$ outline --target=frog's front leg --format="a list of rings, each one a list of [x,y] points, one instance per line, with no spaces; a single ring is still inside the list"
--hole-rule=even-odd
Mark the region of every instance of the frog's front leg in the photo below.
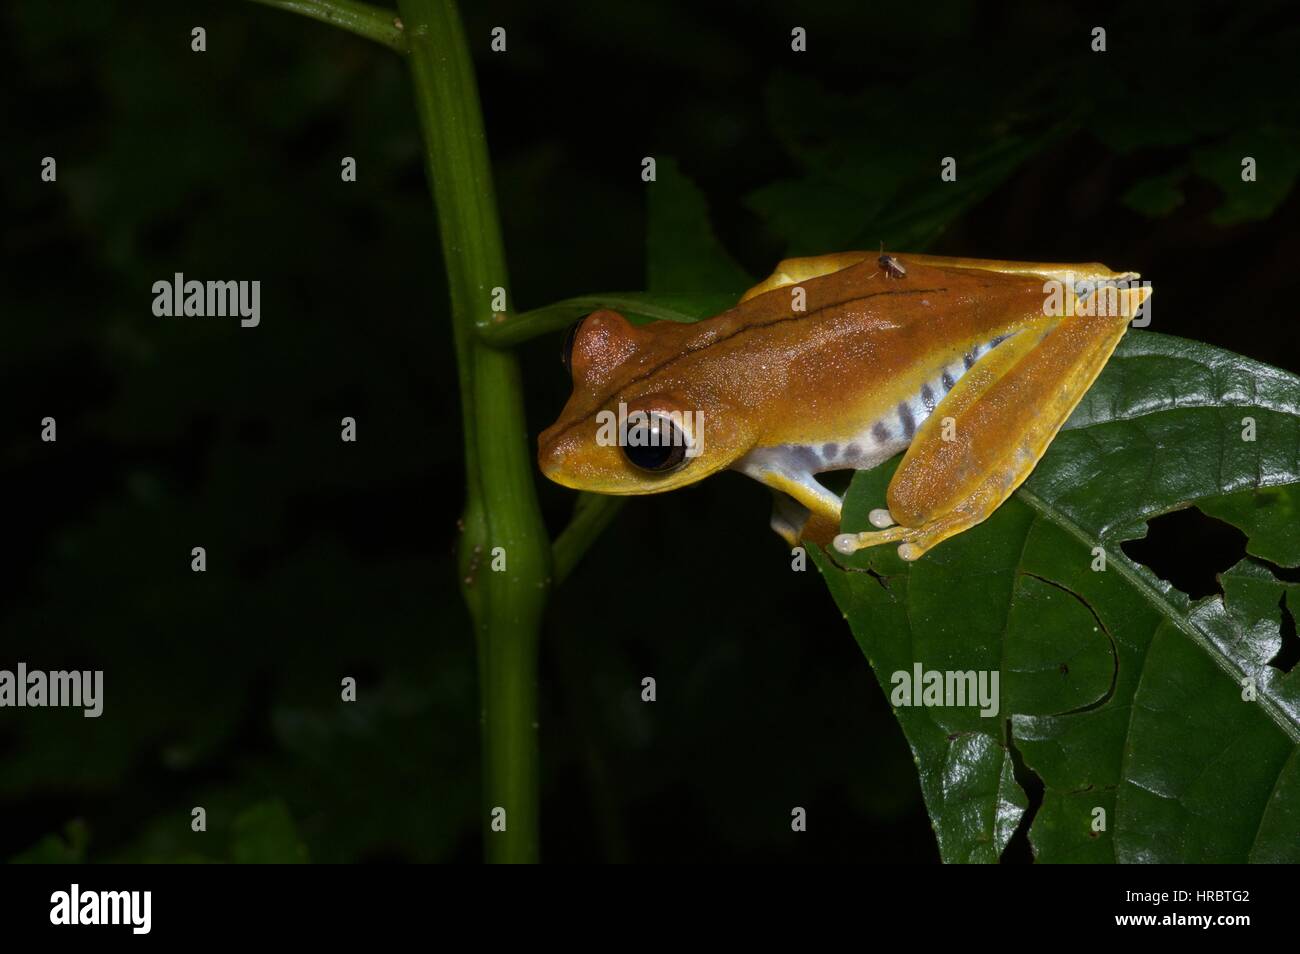
[[[841,534],[834,539],[835,548],[846,555],[867,547],[899,540],[899,557],[913,561],[940,542],[985,520],[1027,477],[1111,355],[1150,288],[1123,289],[1119,314],[1099,317],[1075,315],[1029,325],[1001,344],[963,376],[920,428],[891,481],[886,494],[888,514],[873,511],[871,522],[880,527],[893,520],[897,525],[875,531]]]
[[[814,473],[823,463],[812,449],[796,445],[778,445],[753,450],[734,465],[736,469],[768,486],[774,492],[775,500],[771,527],[793,547],[801,539],[827,546],[839,529],[842,499],[815,479]]]

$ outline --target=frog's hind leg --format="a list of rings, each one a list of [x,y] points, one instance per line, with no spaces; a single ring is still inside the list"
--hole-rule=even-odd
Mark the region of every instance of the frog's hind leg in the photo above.
[[[899,557],[912,561],[945,539],[982,522],[1025,480],[1103,367],[1151,289],[1134,288],[1121,291],[1120,313],[1100,317],[1076,315],[1055,319],[1050,325],[1025,327],[993,350],[960,379],[918,431],[887,489],[888,514],[873,513],[871,522],[878,527],[891,517],[897,525],[874,531],[839,534],[833,544],[843,554],[884,543],[899,542]]]
[[[807,521],[810,511],[785,492],[772,488],[773,506],[770,527],[792,547],[798,544],[801,529]]]
[[[771,275],[745,292],[739,301],[743,302],[772,290],[797,284],[851,267],[870,257],[870,253],[858,251],[808,257],[786,259],[779,262]]]
[[[955,268],[984,271],[994,271],[1004,274],[1021,275],[1060,282],[1065,286],[1086,295],[1087,291],[1100,283],[1122,281],[1131,282],[1141,277],[1137,272],[1115,272],[1101,263],[1037,263],[910,254],[904,257],[906,261],[930,267]]]
[[[1069,288],[1094,286],[1099,283],[1121,280],[1132,281],[1140,277],[1136,272],[1118,273],[1099,263],[1034,263],[897,253],[904,264],[911,263],[932,267],[995,271],[1004,274],[1022,275],[1060,282]],[[853,251],[825,255],[786,259],[779,262],[771,275],[745,292],[740,301],[745,301],[775,289],[794,285],[848,268],[875,255],[865,251]]]
[[[734,468],[768,486],[774,493],[776,499],[771,526],[793,546],[800,539],[828,546],[839,527],[842,502],[840,497],[818,482],[814,473],[820,462],[810,448],[794,445],[779,445],[754,450],[735,464]]]

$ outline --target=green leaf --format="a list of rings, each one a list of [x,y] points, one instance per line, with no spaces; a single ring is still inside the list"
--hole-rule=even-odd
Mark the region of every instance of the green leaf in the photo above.
[[[598,293],[578,296],[515,315],[501,316],[499,321],[478,327],[479,336],[495,347],[506,347],[565,328],[594,310],[613,309],[636,324],[658,321],[693,322],[732,308],[744,290],[755,282],[734,262],[712,233],[705,201],[700,190],[681,173],[674,159],[661,157],[656,167],[657,181],[649,184],[647,246],[648,291]]]
[[[1287,567],[1300,566],[1300,534],[1295,533],[1295,528],[1300,520],[1300,487],[1290,485],[1242,492],[1198,500],[1197,507],[1204,512],[1239,527],[1249,535],[1247,550],[1253,556]]]
[[[897,701],[898,684],[915,669],[998,673],[997,715],[983,716],[978,706],[894,706],[915,757],[942,856],[949,861],[994,861],[1002,855],[1027,800],[1008,774],[1016,756],[1043,781],[1044,795],[1028,834],[1040,861],[1300,861],[1300,677],[1277,668],[1283,605],[1294,606],[1295,585],[1279,581],[1264,560],[1293,563],[1300,532],[1295,485],[1300,479],[1300,380],[1284,372],[1195,342],[1132,331],[1024,486],[985,523],[946,542],[912,565],[904,564],[889,546],[866,550],[839,564],[820,551],[813,555],[883,689]],[[1191,504],[1239,526],[1249,537],[1248,556],[1221,576],[1223,594],[1194,601],[1125,555],[1119,544],[1145,535],[1147,519]],[[866,529],[868,510],[881,505],[896,461],[856,475],[845,502],[844,529]],[[1105,570],[1093,569],[1104,550]]]
[[[89,830],[82,820],[73,820],[64,825],[61,835],[52,833],[45,836],[32,847],[10,859],[10,863],[19,864],[79,864],[85,862],[89,841]]]
[[[562,330],[593,311],[607,308],[618,312],[636,325],[656,321],[693,322],[719,313],[735,305],[735,296],[728,294],[674,294],[643,292],[611,292],[577,296],[536,309],[507,317],[498,323],[483,325],[478,330],[479,336],[494,347],[508,347],[541,335]]]
[[[921,78],[902,94],[888,84],[871,85],[851,96],[831,92],[809,79],[785,75],[772,82],[766,92],[771,124],[788,152],[805,168],[802,176],[769,183],[748,195],[746,204],[765,219],[770,230],[785,241],[787,255],[808,255],[859,248],[874,248],[882,241],[893,248],[923,251],[959,216],[988,195],[1028,159],[1059,138],[1068,126],[1063,121],[1045,128],[1021,129],[1014,120],[980,110],[950,111],[951,76]],[[956,180],[940,180],[942,157],[956,159]],[[931,104],[917,110],[916,103]]]
[[[699,188],[682,173],[675,159],[661,156],[656,162],[656,181],[648,183],[647,272],[648,288],[654,292],[682,293],[723,292],[733,303],[754,281],[729,255],[713,233],[705,199]]]
[[[1224,201],[1209,217],[1214,224],[1224,226],[1268,218],[1290,193],[1300,172],[1300,134],[1267,124],[1200,147],[1192,152],[1192,165],[1196,172],[1216,185],[1224,193]],[[1251,181],[1243,181],[1243,160],[1248,157],[1256,160],[1255,178]]]
[[[307,861],[307,852],[287,807],[277,798],[253,806],[240,813],[233,821],[231,851],[233,861],[237,863],[303,863]]]
[[[1167,215],[1183,204],[1185,197],[1180,183],[1186,174],[1185,170],[1179,169],[1166,174],[1145,178],[1126,191],[1122,198],[1123,203],[1148,218],[1159,218]]]

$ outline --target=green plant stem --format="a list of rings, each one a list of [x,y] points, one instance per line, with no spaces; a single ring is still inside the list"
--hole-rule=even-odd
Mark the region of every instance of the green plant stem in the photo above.
[[[558,586],[564,582],[590,546],[616,516],[625,501],[624,497],[589,493],[580,493],[576,500],[573,515],[569,523],[553,542],[553,585]]]
[[[296,13],[337,26],[363,37],[383,44],[400,53],[407,53],[405,31],[399,20],[389,11],[355,0],[252,0],[264,5]]]
[[[476,326],[479,336],[494,347],[510,347],[542,335],[563,329],[585,315],[602,308],[615,310],[627,317],[683,322],[692,321],[718,313],[735,304],[734,296],[669,295],[640,292],[612,292],[573,297],[541,308],[510,315],[490,315]]]
[[[515,355],[485,345],[474,329],[492,315],[493,289],[509,287],[475,77],[464,33],[453,0],[400,0],[399,7],[406,29],[417,107],[426,147],[427,169],[437,212],[450,291],[453,333],[459,369],[465,443],[467,498],[460,557],[463,591],[474,621],[479,652],[483,747],[484,838],[489,861],[530,862],[538,859],[537,641],[551,574],[551,551],[536,499],[533,452],[528,443],[519,372]],[[493,811],[505,809],[505,832],[493,830]],[[505,570],[494,569],[494,560],[505,559]]]

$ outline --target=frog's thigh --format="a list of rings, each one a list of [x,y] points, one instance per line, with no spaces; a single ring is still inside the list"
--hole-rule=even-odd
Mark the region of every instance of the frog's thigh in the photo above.
[[[843,552],[900,540],[899,556],[914,560],[941,541],[983,521],[1022,483],[1103,367],[1126,330],[1129,317],[1072,317],[1057,319],[1044,329],[1030,326],[1002,344],[964,376],[920,428],[889,485],[886,498],[891,516],[900,524],[884,531],[839,535],[834,543]]]
[[[773,514],[772,528],[793,544],[801,538],[819,544],[828,544],[838,529],[842,502],[838,496],[819,483],[811,473],[794,473],[776,468],[746,469],[748,475],[757,479],[773,490],[777,498],[777,504]],[[793,540],[783,525],[793,525]]]
[[[745,292],[739,302],[743,302],[777,288],[790,286],[839,271],[857,264],[870,256],[868,252],[856,251],[809,257],[786,259],[779,262],[771,275]]]
[[[1056,280],[1069,287],[1083,281],[1094,283],[1122,279],[1132,280],[1141,276],[1134,272],[1116,273],[1101,263],[1035,263],[922,255],[907,255],[907,261],[926,266],[996,271],[1001,273],[1036,277],[1045,280]]]

